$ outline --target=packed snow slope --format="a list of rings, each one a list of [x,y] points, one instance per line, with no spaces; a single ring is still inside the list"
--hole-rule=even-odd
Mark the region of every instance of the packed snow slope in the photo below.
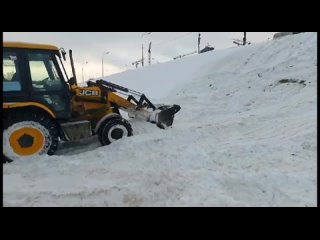
[[[173,128],[162,130],[149,123],[130,120],[134,130],[134,136],[117,141],[108,146],[101,147],[95,138],[75,143],[62,143],[56,156],[46,156],[36,157],[28,161],[17,161],[3,166],[4,193],[4,206],[316,206],[317,186],[317,127],[317,33],[302,33],[263,43],[225,49],[152,66],[111,76],[106,80],[143,92],[156,103],[179,104],[183,108],[176,116]]]

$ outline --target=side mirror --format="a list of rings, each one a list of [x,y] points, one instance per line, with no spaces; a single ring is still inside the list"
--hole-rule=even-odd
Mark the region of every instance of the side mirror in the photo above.
[[[66,60],[66,53],[64,49],[65,48],[60,48],[61,53],[64,60],[65,62]]]
[[[77,83],[75,77],[71,77],[68,82],[70,85],[77,85]]]

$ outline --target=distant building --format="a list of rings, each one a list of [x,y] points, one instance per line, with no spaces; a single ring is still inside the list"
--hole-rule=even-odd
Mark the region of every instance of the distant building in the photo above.
[[[205,48],[200,51],[199,53],[202,53],[214,50],[215,48],[210,46],[209,43]]]
[[[302,33],[304,32],[281,32],[274,34],[273,40],[274,39],[275,39],[283,37],[289,35]]]

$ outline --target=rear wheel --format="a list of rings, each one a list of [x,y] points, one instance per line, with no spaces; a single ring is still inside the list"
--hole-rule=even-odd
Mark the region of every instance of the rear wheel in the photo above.
[[[55,123],[51,118],[44,114],[39,112],[35,113],[28,112],[22,113],[14,113],[9,115],[6,121],[5,129],[3,132],[3,153],[6,159],[12,160],[21,159],[37,155],[47,154],[52,155],[56,150],[58,146],[58,136],[59,136],[57,127]]]
[[[108,145],[115,141],[120,139],[124,137],[129,137],[133,135],[133,131],[131,126],[129,122],[126,120],[120,117],[117,117],[109,119],[102,123],[98,131],[98,135],[100,143],[104,146],[104,145]]]

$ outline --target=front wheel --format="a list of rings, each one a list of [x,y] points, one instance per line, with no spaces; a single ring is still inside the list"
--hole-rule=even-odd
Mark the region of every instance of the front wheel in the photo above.
[[[114,118],[107,121],[100,127],[100,128],[98,132],[99,141],[103,146],[111,144],[111,143],[124,137],[129,137],[133,135],[133,131],[131,126],[129,122],[126,120],[122,118]]]
[[[4,160],[8,161],[12,160],[21,159],[38,155],[46,154],[51,155],[55,152],[58,146],[58,131],[55,122],[44,114],[40,113],[23,112],[23,109],[21,112],[12,114],[8,117],[5,128],[3,132],[3,150]]]

